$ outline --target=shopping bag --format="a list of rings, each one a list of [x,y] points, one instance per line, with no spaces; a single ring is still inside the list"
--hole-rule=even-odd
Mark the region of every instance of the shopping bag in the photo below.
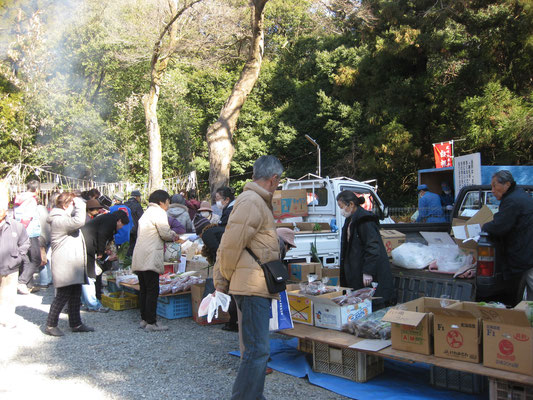
[[[286,291],[279,292],[280,300],[272,299],[271,306],[271,316],[269,322],[269,330],[274,331],[294,328],[293,321],[291,315],[289,303],[287,293]]]
[[[201,317],[207,315],[207,322],[210,323],[212,322],[213,318],[218,318],[218,311],[219,307],[225,312],[227,312],[230,304],[231,298],[230,296],[218,291],[213,292],[215,293],[209,294],[205,297],[200,304],[198,311],[198,316]]]

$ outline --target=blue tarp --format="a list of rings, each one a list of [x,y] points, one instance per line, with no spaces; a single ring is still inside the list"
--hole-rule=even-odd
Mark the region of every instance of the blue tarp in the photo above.
[[[365,383],[359,383],[331,375],[314,372],[312,368],[312,356],[297,350],[298,338],[288,340],[272,339],[270,343],[271,349],[271,360],[267,365],[277,371],[302,378],[307,376],[310,383],[347,397],[360,400],[379,400],[448,399],[452,398],[461,400],[485,399],[489,396],[477,395],[470,395],[452,391],[438,389],[429,385],[429,366],[421,363],[411,364],[402,363],[390,360],[385,360],[385,372]],[[239,351],[229,353],[239,357]]]

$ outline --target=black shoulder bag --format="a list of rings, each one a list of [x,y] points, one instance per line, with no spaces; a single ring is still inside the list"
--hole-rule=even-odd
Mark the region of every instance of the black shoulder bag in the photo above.
[[[278,293],[286,289],[286,282],[289,277],[288,272],[284,264],[280,260],[276,260],[265,263],[261,263],[257,256],[249,248],[245,248],[254,259],[262,268],[264,273],[267,286],[269,293],[273,294]]]

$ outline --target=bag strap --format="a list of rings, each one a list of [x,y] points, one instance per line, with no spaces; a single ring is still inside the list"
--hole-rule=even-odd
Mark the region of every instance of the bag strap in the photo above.
[[[246,247],[246,249],[249,253],[260,266],[262,266],[262,264],[263,264],[255,254],[250,248]]]

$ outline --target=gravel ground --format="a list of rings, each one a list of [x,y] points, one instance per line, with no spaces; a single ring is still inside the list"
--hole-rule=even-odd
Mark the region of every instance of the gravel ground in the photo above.
[[[82,312],[82,320],[97,331],[90,333],[72,333],[68,327],[67,316],[62,313],[59,326],[65,333],[64,337],[57,338],[44,335],[43,329],[53,296],[53,287],[32,294],[17,296],[17,327],[13,329],[0,328],[0,398],[21,400],[36,396],[40,399],[72,399],[74,394],[77,399],[103,399],[107,400],[132,399],[230,399],[232,385],[239,365],[239,358],[227,353],[238,349],[238,337],[236,333],[222,331],[219,326],[200,326],[189,318],[174,320],[160,319],[170,326],[170,331],[149,333],[138,328],[139,310],[111,311],[106,314]],[[311,400],[344,399],[346,398],[311,384],[305,379],[301,379],[275,371],[266,378],[264,395],[268,399],[302,399]],[[287,338],[282,335],[273,334],[272,338]]]

